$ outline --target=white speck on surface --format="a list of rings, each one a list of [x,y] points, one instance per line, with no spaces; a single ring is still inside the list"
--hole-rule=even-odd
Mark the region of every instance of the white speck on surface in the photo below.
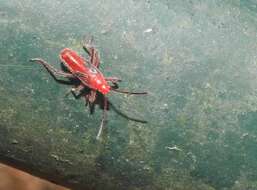
[[[145,30],[144,29],[143,33],[150,33],[154,30],[151,28],[149,28]]]
[[[182,151],[182,149],[178,148],[176,145],[172,147],[168,146],[164,147],[169,150]]]

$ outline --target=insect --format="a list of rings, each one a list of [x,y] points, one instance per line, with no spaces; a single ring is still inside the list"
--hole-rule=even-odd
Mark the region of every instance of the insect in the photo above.
[[[116,77],[105,77],[99,69],[100,64],[100,60],[98,51],[92,44],[92,39],[90,39],[88,43],[83,43],[83,48],[88,55],[88,59],[86,59],[81,56],[76,52],[68,48],[64,48],[60,53],[59,57],[60,57],[62,71],[56,69],[44,60],[40,58],[36,58],[30,59],[30,61],[38,63],[44,66],[45,68],[56,81],[60,83],[67,84],[72,84],[74,87],[69,90],[68,94],[71,93],[77,99],[81,97],[84,97],[86,104],[84,105],[89,106],[91,115],[94,112],[95,104],[99,104],[103,111],[102,118],[98,133],[96,138],[99,139],[101,135],[102,131],[107,119],[107,111],[111,105],[116,112],[129,119],[133,120],[137,122],[146,123],[146,121],[131,118],[120,112],[114,107],[108,99],[106,95],[112,91],[126,94],[143,95],[147,94],[147,92],[131,92],[123,90],[119,90],[118,82],[122,81]],[[61,78],[69,79],[67,80],[59,79]]]

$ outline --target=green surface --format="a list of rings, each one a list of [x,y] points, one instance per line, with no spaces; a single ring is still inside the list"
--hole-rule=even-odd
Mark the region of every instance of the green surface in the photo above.
[[[0,156],[0,160],[17,164],[37,175],[44,176],[53,181],[78,189],[122,189],[137,190],[141,189],[190,190],[230,190],[257,189],[257,93],[257,2],[253,0],[137,0],[98,0],[57,1],[23,0],[0,0]],[[70,87],[57,84],[41,66],[29,62],[29,58],[42,57],[59,69],[58,54],[62,48],[69,47],[85,55],[81,47],[81,42],[84,36],[95,36],[95,43],[101,54],[101,69],[105,75],[121,77],[123,81],[120,87],[135,90],[146,90],[150,94],[146,97],[125,96],[113,93],[107,96],[121,110],[129,115],[148,120],[148,125],[125,120],[112,110],[108,112],[108,125],[103,134],[101,141],[95,140],[101,118],[101,110],[97,109],[93,116],[84,108],[84,101],[64,96]]]

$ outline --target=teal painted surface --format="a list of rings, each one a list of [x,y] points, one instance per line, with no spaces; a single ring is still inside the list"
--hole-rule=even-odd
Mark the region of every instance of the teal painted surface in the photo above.
[[[202,189],[233,190],[257,188],[257,156],[256,152],[257,132],[257,98],[256,94],[257,84],[257,3],[253,0],[229,0],[225,1],[213,0],[201,1],[179,0],[167,1],[163,0],[155,1],[111,0],[93,1],[89,0],[69,1],[34,1],[0,0],[0,122],[0,153],[20,160],[45,173],[52,173],[56,176],[61,175],[69,184],[76,184],[94,189],[171,189],[181,190]],[[31,57],[42,57],[59,69],[58,53],[62,48],[69,47],[85,55],[81,47],[81,40],[88,35],[94,35],[96,45],[100,52],[102,62],[101,69],[106,76],[115,76],[123,78],[121,88],[147,90],[150,94],[146,97],[125,96],[113,93],[109,95],[112,102],[127,114],[148,120],[148,124],[141,124],[126,120],[111,110],[108,114],[108,124],[100,142],[95,141],[102,111],[97,109],[95,115],[90,115],[84,106],[83,100],[75,100],[71,97],[63,97],[70,87],[57,84],[41,66],[28,62]]]

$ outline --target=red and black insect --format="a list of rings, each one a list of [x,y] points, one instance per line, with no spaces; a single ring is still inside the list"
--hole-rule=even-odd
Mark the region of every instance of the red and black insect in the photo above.
[[[38,63],[43,65],[46,69],[57,82],[65,84],[70,84],[74,86],[70,91],[76,99],[81,97],[85,97],[86,104],[90,109],[90,113],[94,113],[95,104],[99,104],[103,111],[102,119],[98,134],[97,135],[97,139],[99,139],[106,121],[106,113],[110,106],[112,106],[116,112],[117,112],[128,119],[138,122],[146,123],[146,121],[131,118],[122,113],[117,109],[111,103],[106,96],[110,91],[114,91],[127,94],[131,94],[142,95],[147,94],[147,92],[132,92],[120,90],[118,88],[118,84],[121,80],[116,77],[105,77],[99,69],[100,64],[100,60],[98,52],[96,48],[92,44],[92,38],[88,43],[84,43],[83,48],[87,53],[89,57],[86,59],[82,57],[76,52],[68,48],[64,48],[60,53],[60,57],[62,70],[58,70],[53,67],[41,58],[34,58],[30,60]],[[59,79],[60,76],[68,80]],[[111,83],[112,85],[108,84]]]

